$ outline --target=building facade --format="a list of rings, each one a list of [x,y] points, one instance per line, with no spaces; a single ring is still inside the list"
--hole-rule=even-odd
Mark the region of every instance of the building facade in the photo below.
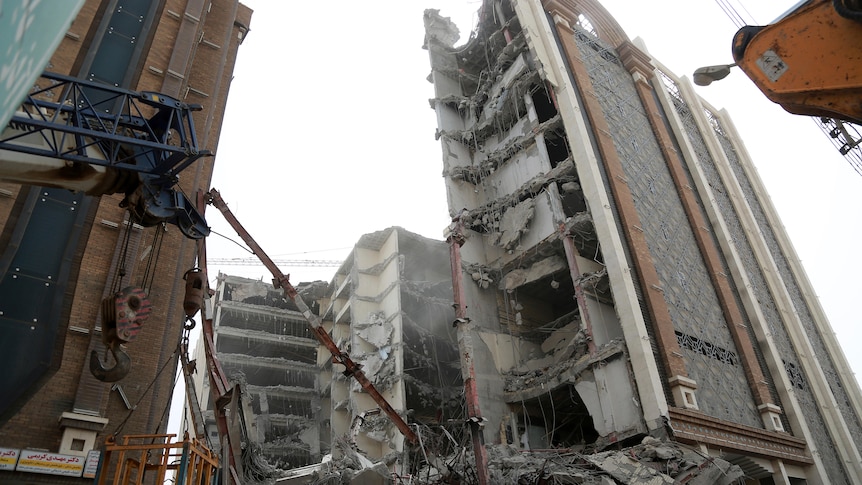
[[[648,434],[668,437],[739,465],[758,483],[859,483],[862,479],[862,400],[858,386],[751,161],[728,116],[695,95],[688,80],[677,77],[630,40],[599,2],[588,0],[486,0],[480,6],[478,28],[466,45],[454,47],[458,29],[435,11],[426,12],[426,47],[429,52],[450,213],[465,227],[462,276],[473,337],[475,370],[487,441],[531,448],[572,447],[587,443],[601,448]]]
[[[195,265],[196,245],[174,226],[144,228],[128,223],[128,214],[119,205],[123,195],[91,197],[61,189],[1,183],[0,192],[0,328],[4,372],[0,448],[15,450],[37,450],[69,456],[84,456],[112,434],[148,434],[164,432],[176,364],[176,352],[185,321],[182,302],[184,273]],[[157,92],[186,103],[202,106],[194,115],[198,147],[215,152],[237,53],[251,20],[251,10],[234,0],[195,1],[89,0],[84,3],[47,67],[48,71],[131,90]],[[152,310],[138,338],[127,347],[132,369],[125,378],[113,384],[96,381],[89,371],[90,350],[102,350],[100,303],[121,287],[143,286]],[[193,199],[198,190],[208,190],[214,159],[206,156],[184,170],[179,188]],[[1,468],[0,482],[71,483],[79,481]]]

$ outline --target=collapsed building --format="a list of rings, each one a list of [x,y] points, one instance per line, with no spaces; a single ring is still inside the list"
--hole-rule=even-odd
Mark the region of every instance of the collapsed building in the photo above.
[[[485,0],[480,7],[478,25],[467,43],[456,47],[458,29],[435,10],[425,12],[426,40],[435,95],[430,104],[437,116],[451,224],[444,244],[393,227],[362,237],[317,303],[326,328],[340,349],[352,356],[388,403],[409,422],[418,442],[410,444],[367,392],[334,365],[328,352],[318,349],[319,397],[308,397],[319,410],[319,452],[331,451],[332,459],[282,476],[281,483],[477,483],[478,450],[487,450],[486,472],[493,483],[730,483],[743,477],[750,484],[862,484],[862,394],[753,165],[728,116],[694,94],[692,86],[651,57],[642,43],[631,41],[599,2],[584,0]],[[482,440],[470,439],[478,426]]]
[[[472,358],[486,441],[529,449],[568,448],[590,444],[600,450],[652,435],[695,446],[702,452],[741,466],[754,483],[862,483],[861,392],[752,163],[728,116],[697,96],[688,80],[675,75],[650,56],[642,43],[632,42],[599,2],[588,0],[485,0],[480,8],[478,25],[467,43],[456,47],[458,28],[432,9],[425,13],[426,45],[430,55],[435,96],[430,102],[437,115],[449,209],[454,220],[451,237],[462,237],[460,278],[473,342]]]
[[[452,288],[448,249],[444,242],[432,240],[397,227],[363,235],[332,279],[328,299],[321,300],[322,318],[330,325],[333,341],[364,367],[363,371],[395,410],[414,422],[439,424],[454,423],[460,429],[466,416],[463,411],[460,360],[453,327]],[[332,365],[328,351],[322,350],[320,361],[324,366],[324,412],[328,412],[332,438],[347,436],[369,460],[378,460],[405,450],[404,438],[355,380],[341,373],[342,369]]]
[[[239,384],[243,397],[243,422],[248,442],[271,466],[286,469],[317,463],[329,449],[329,432],[320,427],[321,391],[319,384],[318,343],[305,320],[292,301],[268,282],[227,275],[219,273],[216,291],[211,301],[215,348],[225,374],[234,384]],[[197,372],[196,391],[206,422],[206,432],[214,449],[220,452],[220,445],[209,385],[203,372]],[[326,283],[298,284],[298,289],[307,301],[312,301],[325,296]],[[204,345],[198,344],[194,360],[205,363]],[[195,429],[190,424],[190,412],[187,408],[183,429]]]

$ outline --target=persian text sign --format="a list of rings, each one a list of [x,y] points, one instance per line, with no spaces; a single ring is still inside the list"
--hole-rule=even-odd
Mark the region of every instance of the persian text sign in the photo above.
[[[100,451],[96,450],[90,450],[87,455],[85,466],[83,473],[83,478],[95,478],[98,468],[100,457]]]
[[[20,450],[16,449],[0,448],[0,470],[7,470],[11,471],[15,469]]]
[[[19,471],[77,477],[81,477],[85,462],[85,457],[66,455],[30,450],[22,450],[15,470]]]

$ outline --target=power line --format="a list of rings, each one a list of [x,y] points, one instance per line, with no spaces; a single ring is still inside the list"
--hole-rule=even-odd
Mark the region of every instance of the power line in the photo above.
[[[278,265],[298,267],[338,267],[342,265],[343,260],[298,260],[274,259],[273,262]],[[207,258],[207,264],[218,264],[228,266],[263,266],[262,262],[256,258]]]
[[[731,2],[730,0],[715,0],[719,7],[737,28],[741,28],[746,25],[756,25],[757,23],[751,14],[741,0],[737,0],[736,2],[741,10],[747,15],[747,18],[743,16]]]

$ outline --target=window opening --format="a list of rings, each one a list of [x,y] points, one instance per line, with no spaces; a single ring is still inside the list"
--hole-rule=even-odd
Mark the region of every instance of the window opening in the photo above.
[[[565,137],[556,132],[550,131],[545,133],[544,140],[550,164],[553,169],[560,163],[569,158],[570,153],[567,141]]]
[[[70,445],[70,450],[75,451],[84,451],[85,441],[86,440],[80,439],[72,439],[72,441]]]
[[[597,38],[598,36],[597,32],[591,21],[582,13],[578,15],[577,23],[581,28],[590,33]]]
[[[567,448],[581,448],[596,441],[599,436],[594,426],[592,417],[572,384],[564,384],[535,398],[516,403],[509,403],[518,416],[517,434],[514,438],[518,446],[528,449]]]
[[[532,89],[531,95],[539,122],[543,123],[551,119],[557,115],[557,109],[554,105],[553,101],[550,97],[549,91],[545,88],[541,86],[537,86]]]

